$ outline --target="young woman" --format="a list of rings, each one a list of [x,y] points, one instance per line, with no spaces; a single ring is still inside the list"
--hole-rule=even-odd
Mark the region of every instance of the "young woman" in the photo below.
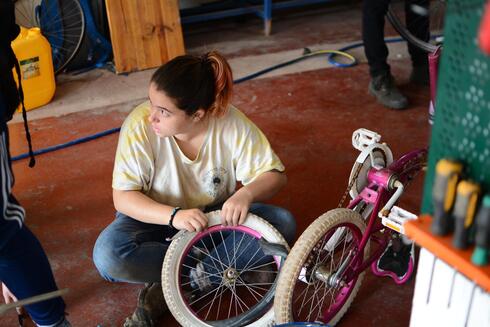
[[[207,218],[204,212],[221,208],[223,225],[235,225],[243,223],[249,211],[264,218],[280,231],[289,243],[293,241],[296,225],[293,217],[287,210],[273,206],[259,203],[275,195],[286,183],[283,164],[274,152],[263,133],[242,113],[230,104],[233,82],[231,70],[225,59],[216,52],[210,52],[201,57],[186,55],[175,58],[158,69],[151,78],[148,101],[135,108],[127,118],[122,127],[117,150],[113,175],[113,199],[117,211],[116,218],[99,236],[94,249],[94,261],[101,275],[107,280],[140,283],[148,283],[140,293],[137,310],[126,322],[125,326],[150,325],[163,313],[163,298],[160,283],[162,262],[169,243],[164,240],[179,230],[200,231],[207,227]],[[236,190],[237,181],[244,186]]]

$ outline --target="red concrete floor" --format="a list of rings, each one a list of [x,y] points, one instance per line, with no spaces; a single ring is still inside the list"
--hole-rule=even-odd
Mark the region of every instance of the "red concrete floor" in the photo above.
[[[411,66],[405,61],[392,62],[393,72],[401,84],[401,88],[411,99],[411,108],[405,111],[393,111],[381,107],[367,93],[368,76],[366,64],[347,69],[332,68],[246,82],[237,86],[233,102],[263,129],[286,166],[289,183],[271,202],[290,209],[297,218],[300,233],[314,219],[329,209],[335,208],[345,189],[351,167],[358,153],[351,145],[351,134],[356,128],[364,127],[379,132],[392,148],[395,156],[412,149],[428,145],[429,129],[427,119],[428,89],[406,85]],[[27,211],[27,224],[40,239],[50,259],[59,287],[71,289],[65,298],[72,326],[119,326],[135,307],[139,285],[115,284],[104,281],[96,271],[91,258],[93,245],[100,231],[112,221],[114,212],[111,196],[111,180],[113,159],[117,142],[117,133],[100,139],[37,157],[37,166],[29,170],[26,160],[14,163],[16,182],[14,192]],[[358,295],[339,326],[408,326],[413,292],[414,280],[403,286],[397,286],[389,279],[377,278],[368,272]],[[33,121],[30,125],[35,150],[119,126],[126,115],[115,108],[104,109]],[[11,153],[15,155],[26,152],[26,147],[23,127],[21,123],[11,125]],[[412,186],[405,199],[405,207],[416,211],[421,198],[421,183]],[[13,311],[0,318],[0,326],[15,326],[17,321]],[[159,326],[179,326],[169,313]],[[359,39],[359,31],[352,31],[355,39]]]

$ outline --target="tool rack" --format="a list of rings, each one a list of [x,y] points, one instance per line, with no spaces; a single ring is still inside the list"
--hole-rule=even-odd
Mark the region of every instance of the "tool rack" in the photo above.
[[[430,145],[428,170],[425,181],[422,208],[423,215],[417,220],[405,224],[406,234],[422,247],[419,258],[410,326],[490,326],[490,265],[479,267],[471,262],[472,247],[464,251],[453,248],[452,235],[441,237],[432,235],[430,231],[432,208],[432,187],[434,180],[436,162],[443,158],[450,158],[463,163],[464,167],[463,175],[481,186],[484,193],[490,194],[490,57],[479,48],[478,36],[485,0],[460,0],[447,2],[444,31],[444,45],[439,70],[435,118]]]

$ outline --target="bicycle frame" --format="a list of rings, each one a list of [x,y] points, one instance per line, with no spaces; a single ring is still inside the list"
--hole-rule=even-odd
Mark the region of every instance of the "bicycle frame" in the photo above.
[[[382,225],[381,220],[378,215],[383,210],[389,211],[403,193],[403,185],[405,185],[425,166],[427,155],[427,149],[422,149],[409,152],[391,164],[386,168],[379,169],[371,168],[367,176],[368,180],[368,184],[349,204],[347,208],[353,210],[360,205],[373,205],[373,209],[368,218],[367,226],[364,232],[357,252],[347,257],[350,262],[343,275],[343,281],[347,283],[356,277],[370,265],[375,264],[377,260],[382,254],[388,244],[390,237],[394,231]],[[378,245],[377,249],[364,261],[364,252],[367,242],[371,240]],[[403,280],[398,281],[394,278],[395,282],[400,284],[406,281],[410,276],[411,271]],[[376,233],[383,229],[386,229],[380,238]],[[394,187],[401,184],[401,193],[398,188]],[[391,203],[388,208],[385,206]]]

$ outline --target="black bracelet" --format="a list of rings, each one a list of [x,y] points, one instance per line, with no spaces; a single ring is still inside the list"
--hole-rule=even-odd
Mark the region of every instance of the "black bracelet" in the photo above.
[[[175,217],[175,216],[180,209],[181,211],[181,208],[179,207],[174,207],[171,213],[170,218],[168,225],[173,229],[177,229],[173,226],[173,221]]]

